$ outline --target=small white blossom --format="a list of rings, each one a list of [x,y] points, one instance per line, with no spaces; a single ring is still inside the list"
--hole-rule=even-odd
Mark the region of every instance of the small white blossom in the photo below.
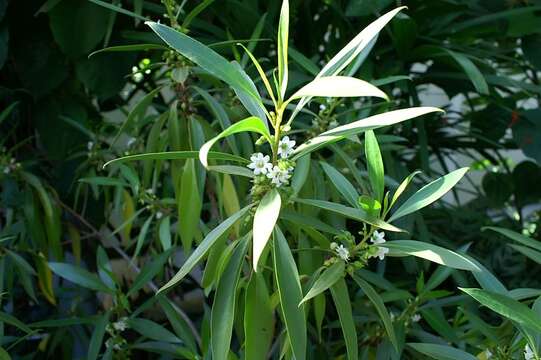
[[[93,148],[94,144],[92,141],[89,141],[87,144],[87,149],[90,150]]]
[[[125,318],[122,318],[118,321],[113,323],[113,328],[118,331],[122,332],[126,330],[128,326],[127,322],[127,318],[123,317]]]
[[[3,173],[7,175],[8,174],[12,171],[11,170],[9,166],[5,166],[3,170]]]
[[[138,83],[142,81],[144,77],[144,76],[139,70],[137,66],[133,66],[132,69],[132,77],[133,81]]]
[[[421,315],[419,314],[414,314],[411,318],[412,322],[416,323],[420,321],[421,319]]]
[[[384,238],[385,234],[382,230],[382,232],[375,231],[372,236],[371,238],[371,242],[375,245],[380,244],[382,244],[386,242]],[[389,251],[389,249],[387,248],[382,247],[378,247],[378,252],[372,257],[377,257],[381,260],[383,260],[385,256]]]
[[[525,360],[533,360],[535,359],[535,355],[533,351],[529,345],[530,344],[527,344],[524,349],[524,356]]]
[[[158,219],[158,220],[162,218],[163,217],[163,213],[161,211],[157,211],[156,214],[156,219]]]
[[[489,349],[486,349],[485,352],[485,358],[488,359],[492,358],[493,354],[492,353]]]
[[[251,162],[248,166],[248,168],[252,169],[254,173],[254,175],[267,174],[272,168],[272,164],[268,161],[270,161],[270,157],[268,155],[264,155],[261,153],[254,153],[250,158]]]
[[[337,254],[342,260],[347,261],[349,260],[349,256],[350,256],[349,250],[342,245],[339,245],[339,246],[335,248],[335,250]]]
[[[272,180],[270,181],[278,187],[282,185],[287,184],[291,176],[290,171],[293,168],[289,168],[285,170],[280,168],[279,166],[275,166],[267,172],[267,177]]]
[[[132,137],[127,141],[127,147],[131,147],[136,141],[136,138]]]
[[[282,158],[288,158],[290,154],[291,154],[296,143],[294,140],[290,140],[288,136],[284,136],[280,141],[278,147],[278,153],[281,157]]]

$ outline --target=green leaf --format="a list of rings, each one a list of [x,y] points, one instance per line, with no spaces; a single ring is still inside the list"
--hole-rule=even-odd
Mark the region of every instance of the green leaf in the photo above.
[[[145,22],[148,26],[170,46],[182,55],[189,59],[214,76],[228,84],[235,89],[238,89],[249,95],[256,102],[261,103],[260,97],[252,83],[239,71],[240,65],[238,68],[214,51],[196,40],[188,36],[165,25],[153,22]]]
[[[350,301],[346,283],[343,278],[337,281],[330,289],[335,306],[338,313],[342,329],[347,350],[348,360],[354,360],[358,359],[358,339]]]
[[[109,317],[110,313],[106,312],[104,315],[99,317],[97,321],[95,321],[95,325],[89,345],[87,356],[87,360],[97,360],[103,341],[104,336],[106,331],[106,327],[109,322]]]
[[[159,232],[158,230],[159,239],[163,249],[163,251],[167,251],[171,246],[171,233],[170,216],[165,216],[167,217],[163,218],[159,225]]]
[[[0,359],[5,360],[11,360],[11,358],[9,354],[4,348],[0,347]]]
[[[129,326],[134,330],[145,337],[149,339],[166,342],[173,343],[181,343],[180,339],[170,331],[162,326],[150,320],[139,318],[130,318],[128,321]]]
[[[344,277],[345,263],[340,260],[331,265],[331,266],[321,273],[307,293],[299,304],[300,306],[305,302],[322,293],[326,290],[333,286],[336,282]]]
[[[357,200],[358,202],[359,195],[357,191],[353,185],[348,181],[346,177],[341,174],[340,172],[330,165],[324,162],[320,162],[323,169],[332,184],[336,189],[345,199],[351,206],[355,207],[358,205]],[[304,157],[300,159],[301,161]]]
[[[132,259],[136,259],[139,254],[142,247],[144,243],[145,238],[148,232],[149,227],[155,215],[151,214],[145,221],[142,226],[138,235],[136,244],[136,248],[132,257]]]
[[[199,220],[202,207],[202,201],[200,197],[200,191],[198,188],[196,173],[195,161],[192,159],[188,159],[185,164],[181,179],[180,190],[180,194],[178,202],[179,224],[179,234],[182,240],[183,248],[186,253],[190,251],[192,244],[198,230]]]
[[[156,44],[137,44],[133,45],[127,45],[113,46],[105,48],[95,51],[88,55],[88,58],[100,53],[109,52],[124,52],[137,51],[160,50],[167,50],[168,48],[162,45]]]
[[[541,316],[527,306],[507,296],[500,294],[480,289],[472,288],[460,288],[460,290],[466,293],[483,305],[502,316],[519,324],[520,325],[535,331],[541,333]]]
[[[329,76],[317,78],[300,89],[291,96],[288,101],[305,97],[362,97],[366,96],[384,98],[382,99],[389,100],[386,94],[373,85],[365,81],[356,78],[344,76]]]
[[[302,291],[297,268],[287,242],[283,234],[277,226],[274,233],[273,250],[274,270],[278,291],[280,306],[285,324],[289,341],[293,353],[294,359],[306,359],[307,331],[304,305],[298,306],[302,299]]]
[[[329,61],[318,74],[317,77],[333,76],[336,75],[346,68],[354,59],[361,56],[366,57],[374,44],[380,31],[397,13],[406,8],[407,7],[400,7],[386,13],[370,24],[365,28],[356,36]],[[295,116],[307,104],[311,97],[301,99],[301,100],[297,105],[293,113],[290,118],[290,123]]]
[[[134,294],[142,288],[156,276],[159,272],[163,270],[165,264],[170,256],[174,250],[174,248],[171,248],[166,251],[162,253],[153,260],[145,265],[141,270],[133,282],[133,283],[126,295],[127,296]]]
[[[397,352],[399,348],[397,339],[391,319],[386,307],[382,299],[372,286],[366,281],[357,275],[352,273],[352,277],[368,298],[373,304],[381,319],[383,323],[390,340],[394,347]]]
[[[234,250],[223,272],[218,284],[215,295],[211,313],[211,337],[210,337],[212,353],[212,359],[219,360],[227,360],[232,336],[233,324],[235,313],[237,286],[243,261],[247,250],[249,239],[249,234],[241,240]]]
[[[104,168],[114,163],[121,163],[130,161],[149,160],[175,160],[195,158],[199,158],[199,151],[171,151],[169,152],[162,152],[138,154],[126,156],[109,161],[103,165]],[[207,157],[208,159],[219,160],[225,160],[238,162],[243,163],[248,163],[248,160],[238,156],[230,154],[218,152],[208,152]]]
[[[273,337],[274,323],[273,310],[264,277],[261,273],[253,273],[247,287],[246,291],[244,312],[245,354],[245,359],[262,360],[266,360],[268,352],[272,342]]]
[[[249,205],[247,206],[228,218],[210,232],[207,235],[200,244],[186,261],[174,277],[165,285],[159,289],[158,294],[159,294],[169,289],[184,278],[202,259],[207,253],[214,243],[228,232],[232,228],[234,224],[244,216],[253,205]]]
[[[376,200],[382,203],[384,191],[384,167],[378,142],[373,130],[369,130],[365,132],[365,152],[367,160],[367,166],[370,183]]]
[[[541,265],[541,252],[531,249],[531,248],[519,245],[510,244],[509,246],[518,251],[527,257],[536,262]]]
[[[256,68],[258,72],[260,77],[264,84],[266,89],[274,104],[276,104],[276,100],[274,96],[273,90],[269,81],[265,73],[260,64],[248,48],[247,48],[243,45],[239,43],[238,45],[241,46],[249,57]]]
[[[289,26],[289,0],[283,0],[280,13],[280,17],[278,31],[277,47],[278,65],[278,81],[280,94],[280,98],[284,100],[288,82],[288,48]]]
[[[139,102],[130,112],[125,122],[121,126],[111,143],[112,147],[116,142],[122,133],[130,129],[133,125],[136,120],[144,116],[146,110],[150,105],[155,96],[158,94],[162,87],[159,87],[150,92],[142,98]]]
[[[261,200],[255,212],[253,224],[253,265],[254,271],[257,271],[257,267],[260,257],[264,250],[280,214],[281,202],[281,198],[279,192],[274,188],[266,194]]]
[[[404,216],[419,210],[427,206],[440,198],[448,192],[465,174],[470,168],[461,168],[450,173],[426,185],[415,193],[402,204],[392,215],[388,221],[391,222]]]
[[[487,95],[489,94],[489,90],[488,85],[483,75],[476,65],[464,54],[449,50],[448,49],[444,49],[462,68],[476,89],[480,94]]]
[[[1,312],[0,310],[0,322],[14,326],[23,331],[29,334],[33,332],[33,330],[25,324],[13,316],[7,313]]]
[[[49,262],[48,264],[50,268],[54,273],[63,278],[73,283],[83,287],[98,291],[109,293],[114,293],[114,291],[105,285],[96,275],[85,270],[67,263]]]
[[[434,107],[417,107],[386,112],[381,114],[375,115],[344,125],[329,130],[309,140],[301,145],[293,151],[292,159],[295,160],[302,156],[307,154],[329,144],[336,142],[350,136],[359,134],[369,130],[373,130],[379,128],[391,125],[433,112],[442,112],[442,110]]]
[[[491,230],[501,234],[521,244],[535,249],[541,252],[541,242],[537,240],[527,237],[517,232],[508,229],[496,227],[484,227],[480,230],[484,231],[487,230]]]
[[[253,172],[249,169],[245,167],[241,167],[232,165],[217,165],[215,166],[209,166],[206,168],[210,171],[214,171],[225,174],[241,176],[249,178],[254,178],[254,176]]]
[[[396,202],[411,182],[415,176],[422,172],[419,171],[414,171],[414,172],[407,176],[398,187],[394,193],[390,204],[389,209],[393,207]]]
[[[470,354],[458,349],[445,345],[425,343],[407,343],[407,345],[419,352],[423,354],[438,360],[477,360],[477,358]]]
[[[368,215],[367,213],[360,209],[348,207],[341,204],[339,204],[321,200],[309,199],[304,199],[294,198],[293,201],[304,204],[313,206],[340,214],[352,219],[370,224],[378,227],[385,230],[396,232],[404,231],[382,220],[373,217]]]
[[[199,152],[199,158],[202,164],[206,167],[208,167],[208,160],[207,160],[210,149],[218,140],[236,133],[247,132],[254,132],[258,133],[264,136],[271,144],[272,140],[268,130],[263,122],[259,118],[255,117],[250,117],[235,123],[223,131],[218,135],[205,143],[201,148]]]
[[[378,244],[378,246],[388,248],[390,251],[389,255],[402,256],[405,254],[419,257],[443,265],[457,269],[466,270],[476,272],[480,271],[479,267],[474,264],[471,260],[460,254],[433,244],[411,240],[395,240],[393,241],[389,241],[382,244]]]

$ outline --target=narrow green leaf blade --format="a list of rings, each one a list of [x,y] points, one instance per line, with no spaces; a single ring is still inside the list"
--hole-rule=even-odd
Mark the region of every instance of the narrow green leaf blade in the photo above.
[[[483,227],[482,229],[483,231],[487,230],[491,230],[501,234],[521,244],[535,249],[541,252],[541,242],[537,240],[527,237],[517,232],[513,231],[509,229],[497,227]]]
[[[433,244],[412,240],[395,240],[393,241],[389,241],[382,244],[378,244],[378,246],[388,248],[390,251],[389,256],[403,256],[406,254],[422,258],[443,265],[457,269],[466,270],[475,272],[481,270],[474,263],[464,256],[460,254]]]
[[[255,212],[253,224],[253,265],[254,271],[257,271],[257,266],[261,255],[272,233],[280,213],[281,203],[281,198],[279,192],[274,188],[266,194],[261,200]]]
[[[278,33],[277,56],[278,54],[278,80],[279,82],[281,99],[284,99],[288,83],[288,48],[289,26],[289,0],[284,0],[281,7],[279,24]]]
[[[384,166],[378,142],[373,130],[369,130],[365,132],[365,153],[366,155],[369,179],[374,195],[375,199],[382,203],[384,191]]]
[[[200,244],[186,261],[174,277],[157,292],[159,294],[169,289],[184,278],[199,262],[204,257],[215,242],[229,230],[233,227],[233,225],[245,215],[252,206],[253,205],[249,205],[228,218],[210,232],[207,235]]]
[[[466,167],[454,171],[426,185],[415,193],[402,204],[392,215],[389,220],[391,222],[404,216],[419,210],[427,206],[440,198],[447,193],[450,189],[456,185],[469,169]]]
[[[320,77],[307,84],[293,94],[288,101],[305,97],[376,97],[388,100],[388,98],[386,94],[375,86],[365,81],[356,78],[345,76],[330,76],[326,77]]]
[[[246,290],[244,318],[245,346],[245,359],[262,360],[266,360],[268,352],[272,342],[273,337],[274,323],[273,310],[264,277],[261,273],[253,273]]]
[[[307,331],[304,305],[298,306],[302,299],[302,291],[297,268],[287,242],[281,230],[277,227],[274,233],[273,249],[274,269],[279,296],[281,309],[286,327],[287,333],[294,357],[299,360],[306,359]]]
[[[348,360],[358,360],[358,339],[350,301],[346,283],[343,278],[337,281],[330,289],[335,306],[338,313],[342,329],[347,350],[347,356]]]
[[[357,200],[358,202],[359,195],[357,191],[353,185],[348,181],[346,177],[333,167],[325,162],[320,162],[321,165],[325,173],[329,178],[330,181],[336,189],[345,199],[351,206],[355,207],[358,205]]]
[[[227,265],[226,265],[217,287],[211,314],[211,340],[212,358],[216,360],[227,360],[230,349],[235,311],[237,286],[239,279],[241,267],[247,250],[249,235],[241,240],[234,250]]]
[[[300,303],[299,306],[305,302],[322,293],[326,290],[333,286],[338,280],[344,277],[345,263],[340,260],[331,265],[331,266],[321,273]]]
[[[108,293],[114,293],[114,291],[105,285],[96,275],[85,270],[81,268],[67,263],[49,262],[49,266],[52,271],[59,276],[71,282],[80,286],[94,290],[100,291]]]
[[[458,349],[445,345],[426,343],[407,343],[407,345],[419,352],[425,355],[433,358],[439,360],[477,360],[477,358],[470,354]]]

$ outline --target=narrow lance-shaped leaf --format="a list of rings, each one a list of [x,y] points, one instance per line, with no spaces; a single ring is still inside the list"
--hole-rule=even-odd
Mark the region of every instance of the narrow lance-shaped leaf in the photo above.
[[[181,268],[173,278],[161,288],[159,289],[158,294],[168,290],[169,289],[184,278],[193,268],[204,257],[215,242],[229,230],[233,227],[233,225],[245,215],[252,206],[251,204],[247,206],[228,218],[210,232],[207,235],[186,261]]]
[[[373,130],[369,130],[365,132],[365,152],[367,160],[367,164],[369,179],[374,195],[375,199],[381,202],[383,201],[384,187],[384,167],[378,142]]]
[[[110,293],[114,293],[114,291],[105,285],[96,275],[85,270],[79,267],[74,266],[70,264],[63,263],[49,262],[49,266],[54,273],[63,278],[80,286],[94,290]]]
[[[445,50],[462,68],[466,74],[470,79],[475,88],[480,94],[487,95],[489,94],[489,90],[488,85],[483,75],[477,66],[464,54],[446,49]]]
[[[419,352],[430,357],[434,359],[441,360],[477,360],[477,358],[470,354],[462,350],[457,349],[446,345],[427,343],[408,343],[407,345]]]
[[[384,98],[382,99],[388,100],[387,95],[375,86],[365,81],[356,78],[344,76],[330,76],[317,78],[300,89],[291,96],[288,100],[288,102],[296,99],[309,96],[312,97],[362,97],[366,96]]]
[[[490,230],[494,231],[511,239],[521,244],[526,246],[531,247],[541,252],[541,241],[536,240],[523,235],[517,232],[513,231],[509,229],[496,227],[483,227],[482,230]]]
[[[393,206],[402,194],[406,189],[413,179],[417,174],[422,173],[419,171],[415,171],[412,173],[405,179],[402,182],[396,190],[393,195],[392,198],[389,208],[392,208]]]
[[[387,248],[390,250],[389,255],[401,256],[410,255],[422,258],[443,265],[458,269],[476,272],[481,270],[473,262],[463,255],[433,244],[411,240],[395,240],[393,241],[389,241],[382,244],[378,244],[378,246]]]
[[[288,83],[288,48],[289,26],[289,0],[283,0],[280,13],[280,18],[278,30],[278,42],[277,46],[278,66],[278,76],[280,96],[281,99],[284,99]]]
[[[325,162],[320,162],[321,165],[324,171],[331,181],[330,181],[336,189],[345,199],[350,205],[354,207],[358,206],[358,201],[359,195],[357,191],[353,185],[348,181],[346,177],[333,167]]]
[[[243,238],[235,248],[231,257],[224,270],[217,287],[211,314],[211,340],[212,358],[216,360],[227,360],[229,352],[235,313],[237,286],[239,279],[241,267],[247,250],[249,235]]]
[[[279,192],[274,188],[262,198],[254,215],[253,228],[253,265],[254,271],[257,271],[257,267],[259,259],[272,233],[279,216],[281,205],[281,198]]]
[[[131,161],[154,160],[175,160],[188,159],[192,158],[195,159],[199,157],[199,151],[171,151],[169,152],[163,152],[147,153],[131,155],[126,156],[112,160],[111,160],[104,164],[103,168],[115,163],[121,163]],[[224,160],[245,163],[249,161],[239,156],[220,152],[213,152],[211,151],[207,153],[207,159],[218,160]]]
[[[200,193],[197,181],[195,163],[193,159],[189,159],[185,164],[181,179],[181,185],[178,205],[179,221],[179,232],[183,246],[184,252],[189,253],[194,238],[198,229],[199,219],[201,212],[202,202],[200,198]]]
[[[373,304],[381,319],[383,323],[390,340],[397,352],[399,348],[398,343],[392,322],[389,314],[382,299],[371,285],[356,274],[352,274],[353,279],[359,286]]]
[[[344,262],[339,260],[332,265],[320,274],[308,292],[302,300],[299,305],[300,306],[305,302],[322,293],[328,289],[332,286],[340,279],[344,277],[345,266]]]
[[[100,348],[101,348],[106,330],[106,327],[108,323],[110,314],[111,313],[107,312],[101,316],[95,322],[95,326],[91,337],[87,354],[87,360],[96,360],[98,357]]]
[[[199,152],[199,158],[202,164],[206,167],[208,167],[208,162],[207,160],[210,149],[218,140],[236,133],[247,132],[254,132],[258,133],[264,136],[270,143],[272,140],[268,130],[260,119],[256,117],[250,117],[233,124],[229,127],[218,135],[207,142],[202,146]]]
[[[347,351],[347,356],[348,360],[358,360],[358,339],[355,324],[353,317],[351,304],[345,280],[340,278],[330,289],[332,296],[339,318],[343,333]]]
[[[352,219],[367,223],[378,227],[385,230],[396,232],[402,232],[403,230],[392,225],[382,220],[370,216],[365,212],[361,209],[349,207],[339,204],[321,200],[309,199],[304,199],[294,198],[293,200],[296,202],[313,206],[340,214]]]
[[[241,89],[259,102],[261,98],[236,68],[228,61],[213,50],[194,39],[165,25],[153,22],[146,22],[147,25],[170,46],[180,53],[213,75],[235,88]]]
[[[287,242],[281,230],[277,227],[274,233],[273,250],[274,272],[276,279],[281,309],[293,355],[297,360],[306,359],[307,331],[304,305],[298,306],[302,299],[302,291],[297,268]]]
[[[261,273],[253,273],[246,290],[244,320],[245,344],[245,359],[262,360],[266,360],[268,351],[272,342],[274,326],[274,321],[273,310],[264,277]]]
[[[442,110],[434,107],[417,107],[392,111],[379,114],[331,129],[307,141],[294,150],[292,158],[294,160],[300,157],[327,145],[338,141],[344,139],[349,136],[360,134],[368,130],[372,130],[391,125],[433,112],[442,112]]]
[[[541,316],[527,306],[507,296],[500,294],[480,289],[470,288],[461,288],[459,289],[471,296],[480,303],[495,312],[510,320],[514,321],[520,325],[535,331],[541,334]]]
[[[377,19],[366,27],[332,58],[322,69],[316,77],[332,76],[338,74],[344,69],[358,56],[362,56],[366,57],[374,45],[378,35],[381,30],[397,13],[406,8],[407,7],[403,6],[390,11]],[[299,102],[290,118],[290,123],[306,104],[310,100],[310,96],[302,99]]]
[[[450,173],[426,185],[415,193],[402,204],[392,215],[389,220],[391,222],[404,216],[412,213],[427,206],[440,198],[448,192],[465,174],[470,168],[461,168]]]

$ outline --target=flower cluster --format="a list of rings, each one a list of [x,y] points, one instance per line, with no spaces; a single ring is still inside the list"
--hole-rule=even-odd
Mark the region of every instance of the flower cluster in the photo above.
[[[350,253],[348,248],[347,248],[342,244],[338,245],[337,243],[333,242],[330,245],[331,250],[335,251],[337,256],[343,260],[343,261],[348,262],[350,258]]]
[[[386,242],[387,241],[383,238],[385,237],[385,233],[384,232],[374,231],[370,240],[374,245],[382,244]],[[389,251],[389,249],[384,247],[381,247],[377,246],[377,252],[372,256],[375,257],[379,257],[380,260],[383,260],[385,256]]]
[[[290,140],[287,135],[280,140],[278,147],[278,154],[281,159],[274,167],[270,160],[270,156],[262,153],[254,153],[250,158],[251,163],[248,166],[256,176],[264,175],[277,187],[288,184],[293,168],[287,159],[291,154],[295,145],[295,140]]]

